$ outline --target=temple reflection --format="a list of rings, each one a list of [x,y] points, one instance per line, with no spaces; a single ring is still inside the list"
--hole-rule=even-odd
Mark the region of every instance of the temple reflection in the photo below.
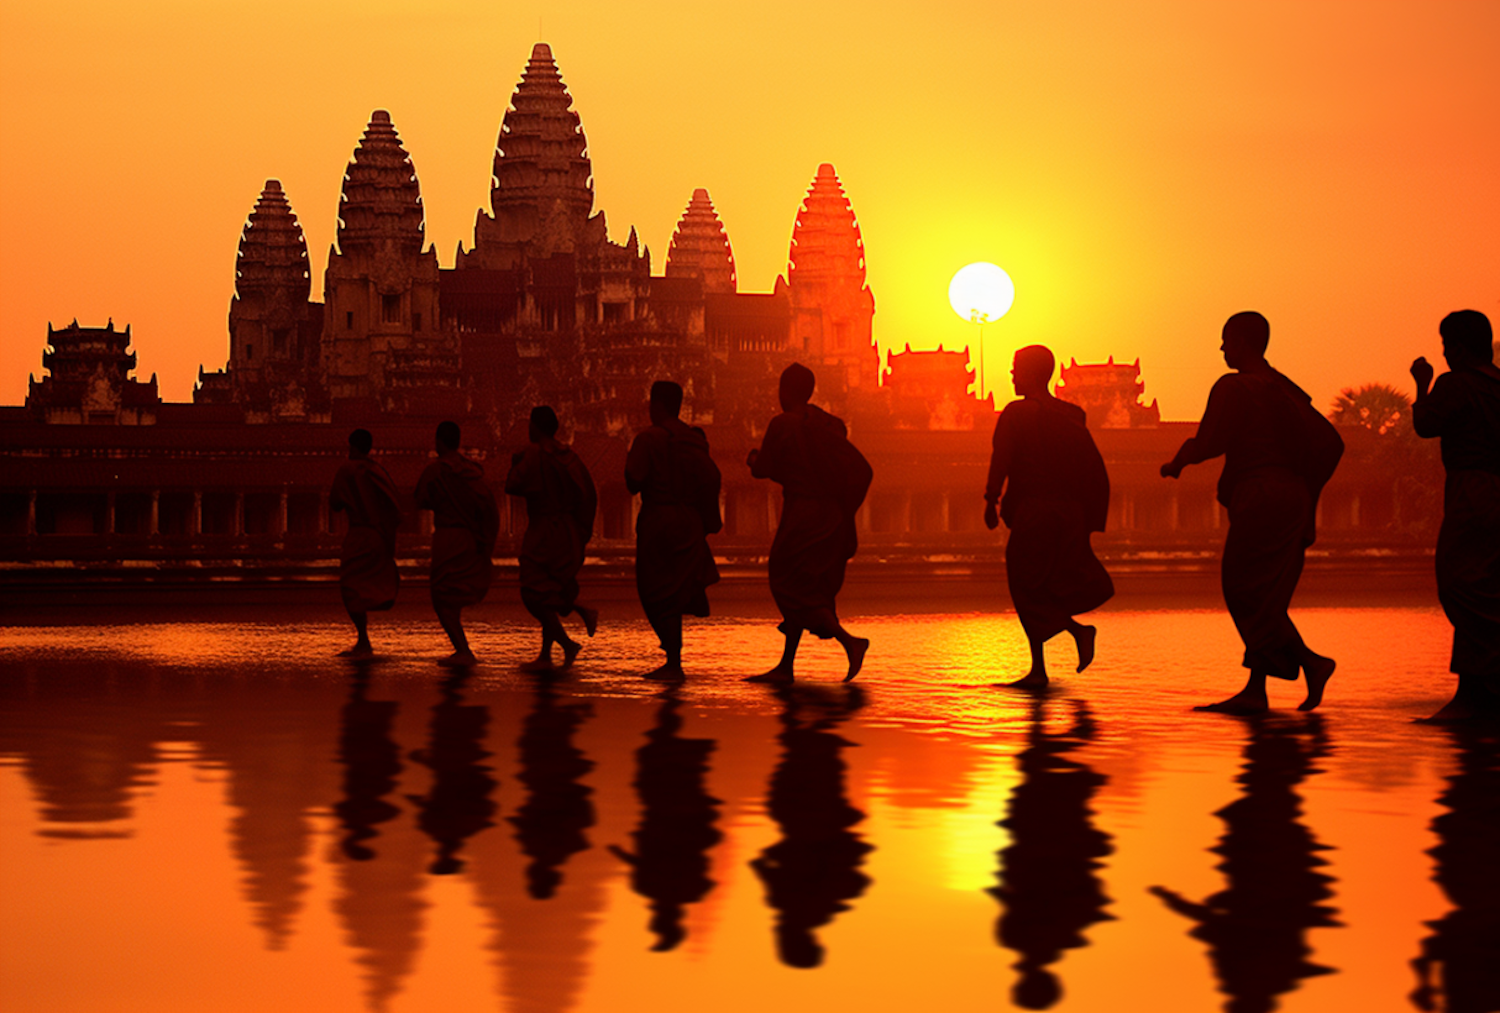
[[[1294,990],[1303,979],[1335,971],[1307,960],[1311,952],[1304,936],[1310,928],[1339,926],[1334,908],[1319,903],[1331,897],[1332,878],[1316,870],[1328,864],[1316,853],[1327,849],[1301,821],[1301,799],[1295,788],[1318,769],[1314,764],[1330,752],[1323,718],[1311,713],[1294,724],[1271,718],[1246,719],[1250,737],[1244,750],[1245,765],[1237,780],[1245,789],[1242,796],[1217,812],[1227,829],[1214,851],[1224,859],[1218,866],[1228,881],[1226,888],[1197,904],[1160,885],[1151,888],[1171,909],[1198,923],[1190,934],[1208,945],[1210,959],[1231,1013],[1265,1013],[1277,1007],[1277,996]]]
[[[1434,878],[1454,907],[1442,919],[1427,923],[1433,934],[1422,941],[1420,955],[1412,962],[1420,983],[1410,998],[1423,1011],[1445,1010],[1449,1013],[1490,1013],[1500,1008],[1500,729],[1453,724],[1445,729],[1457,751],[1457,769],[1438,801],[1447,811],[1436,817],[1431,825],[1440,842],[1429,852],[1437,862]]]
[[[860,896],[871,881],[860,869],[873,847],[852,831],[866,816],[847,801],[843,749],[856,744],[835,733],[836,729],[866,702],[862,689],[853,683],[836,690],[797,684],[776,689],[782,706],[779,741],[784,751],[770,781],[766,810],[781,828],[782,838],[750,863],[766,888],[767,903],[776,911],[775,936],[780,961],[792,967],[811,968],[821,965],[826,954],[814,931],[850,907],[847,902]]]
[[[458,855],[466,839],[495,824],[492,819],[497,807],[491,797],[497,782],[490,775],[490,768],[480,762],[491,755],[482,745],[490,719],[488,706],[464,704],[462,693],[466,673],[448,677],[442,684],[440,702],[432,709],[427,748],[411,754],[411,759],[433,771],[433,782],[427,796],[409,798],[418,809],[417,824],[439,847],[429,871],[435,875],[453,874],[464,866]]]
[[[715,826],[720,802],[704,789],[710,758],[717,744],[714,740],[682,738],[681,702],[675,688],[663,692],[653,728],[647,732],[647,743],[637,751],[637,773],[634,785],[642,807],[641,822],[633,834],[634,852],[612,845],[610,850],[632,867],[632,888],[651,903],[650,929],[657,936],[653,951],[671,951],[687,936],[683,923],[685,905],[701,900],[715,885],[709,874],[709,850],[723,838]]]
[[[1049,733],[1044,726],[1045,702],[1039,698],[1033,703],[1027,746],[1017,757],[1022,779],[1013,792],[1006,817],[998,823],[1010,833],[1010,844],[1000,852],[999,885],[989,891],[1004,907],[995,929],[998,942],[1021,956],[1014,966],[1020,975],[1012,990],[1012,1000],[1023,1009],[1048,1009],[1062,996],[1062,984],[1048,966],[1059,961],[1065,950],[1088,945],[1084,932],[1090,925],[1113,918],[1103,910],[1110,901],[1096,872],[1101,866],[1099,859],[1113,852],[1111,837],[1092,826],[1090,801],[1107,778],[1066,755],[1096,739],[1097,727],[1086,704],[1075,702],[1073,726],[1064,732]]]

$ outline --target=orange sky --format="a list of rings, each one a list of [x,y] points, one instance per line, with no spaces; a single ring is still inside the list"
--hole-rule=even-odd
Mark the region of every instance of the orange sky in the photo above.
[[[974,333],[946,307],[947,279],[966,262],[991,259],[1012,274],[1019,294],[1011,315],[988,330],[987,376],[994,387],[1013,348],[1038,341],[1081,361],[1141,357],[1146,387],[1168,418],[1195,418],[1221,365],[1216,332],[1228,313],[1257,307],[1272,320],[1272,359],[1326,406],[1341,387],[1375,380],[1410,385],[1404,369],[1415,354],[1437,355],[1436,321],[1450,309],[1473,307],[1500,318],[1500,3],[1002,3],[688,4],[407,2],[331,1],[66,0],[0,7],[0,404],[21,404],[49,323],[132,324],[142,377],[158,373],[167,399],[188,400],[198,368],[224,365],[236,242],[265,178],[280,178],[308,237],[318,298],[344,170],[372,108],[388,108],[419,172],[432,240],[447,267],[486,200],[499,121],[534,41],[550,41],[591,143],[598,206],[619,242],[635,224],[661,271],[670,234],[694,187],[707,186],[732,239],[742,291],[769,291],[785,264],[793,215],[820,161],[836,164],[864,230],[881,347],[963,347]]]

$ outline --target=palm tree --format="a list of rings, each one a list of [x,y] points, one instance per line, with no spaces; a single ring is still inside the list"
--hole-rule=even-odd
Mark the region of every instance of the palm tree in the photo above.
[[[1338,396],[1328,417],[1338,426],[1361,426],[1383,436],[1388,434],[1401,435],[1411,430],[1411,400],[1406,394],[1388,384],[1374,383],[1355,388],[1346,388]]]

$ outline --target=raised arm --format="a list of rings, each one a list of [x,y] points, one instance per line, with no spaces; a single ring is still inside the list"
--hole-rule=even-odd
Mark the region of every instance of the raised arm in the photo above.
[[[1172,460],[1161,466],[1160,472],[1163,477],[1178,478],[1186,466],[1202,462],[1224,454],[1228,448],[1238,392],[1229,375],[1220,379],[1211,391],[1205,411],[1195,436],[1185,440]]]

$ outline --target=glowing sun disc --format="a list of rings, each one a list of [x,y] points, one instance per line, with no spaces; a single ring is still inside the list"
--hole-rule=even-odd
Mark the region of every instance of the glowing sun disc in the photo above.
[[[1014,284],[1006,272],[995,264],[977,261],[962,268],[952,277],[948,291],[950,303],[955,312],[964,320],[983,323],[998,320],[1012,308],[1015,295]]]

